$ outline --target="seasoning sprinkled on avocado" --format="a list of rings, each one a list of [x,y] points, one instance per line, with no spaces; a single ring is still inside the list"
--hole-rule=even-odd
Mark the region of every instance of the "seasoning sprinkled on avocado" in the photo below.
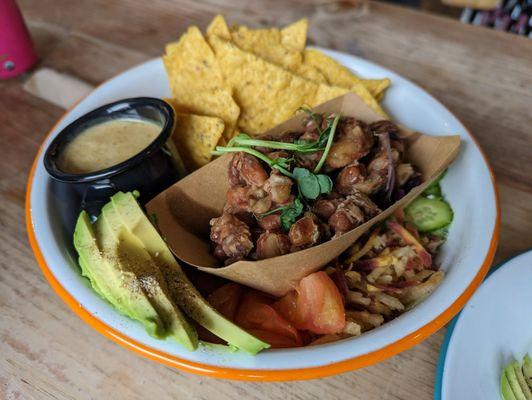
[[[196,349],[198,345],[197,332],[184,316],[181,310],[201,325],[233,346],[252,354],[255,354],[270,346],[237,326],[217,312],[200,294],[188,279],[159,234],[139,205],[134,194],[120,192],[113,196],[110,202],[102,208],[102,212],[94,225],[91,224],[87,213],[83,211],[79,216],[74,235],[74,244],[78,252],[82,274],[88,278],[95,291],[103,298],[110,302],[119,312],[142,323],[150,335],[159,338],[171,337],[186,348],[192,350]]]

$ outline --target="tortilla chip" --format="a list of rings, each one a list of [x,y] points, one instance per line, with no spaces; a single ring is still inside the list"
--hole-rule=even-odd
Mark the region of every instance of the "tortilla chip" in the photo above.
[[[310,107],[314,107],[318,105],[326,102],[332,99],[344,95],[350,91],[347,89],[336,86],[331,86],[324,84],[320,84],[313,100],[309,104]]]
[[[293,51],[301,52],[305,49],[307,37],[308,25],[308,21],[305,17],[287,26],[281,30],[281,42],[282,46]]]
[[[223,133],[225,126],[223,121],[219,118],[200,115],[180,113],[176,113],[176,125],[172,136],[173,140],[184,163],[186,169],[189,173],[207,164],[212,158],[211,151],[215,149]]]
[[[362,83],[366,86],[371,96],[375,98],[382,99],[385,90],[390,84],[390,80],[386,78],[384,79],[360,79],[348,69],[330,57],[319,51],[312,49],[304,50],[303,65],[314,67],[322,73],[330,85],[346,88],[350,88]]]
[[[306,34],[308,27],[308,21],[305,19],[300,20],[280,30],[276,28],[262,29],[251,29],[245,26],[236,26],[230,29],[222,16],[218,15],[213,20],[209,26],[206,34],[207,38],[210,36],[215,35],[226,40],[230,40],[243,50],[254,54],[268,61],[291,70],[296,70],[302,63],[302,50],[304,49],[306,41]]]
[[[355,85],[350,89],[346,89],[341,87],[322,84],[319,87],[313,100],[310,104],[313,107],[332,99],[343,95],[350,91],[356,94],[371,108],[376,112],[386,118],[389,118],[374,98],[370,94],[363,84],[361,83]]]
[[[384,117],[388,119],[389,118],[381,107],[378,102],[371,94],[362,82],[351,86],[350,91],[356,94],[371,108],[376,112]]]
[[[330,85],[337,86],[345,88],[349,88],[355,84],[360,83],[360,79],[350,72],[347,68],[340,64],[330,57],[317,50],[311,49],[306,49],[304,53],[303,63],[314,67],[320,71],[325,77]]]
[[[177,108],[184,109],[196,114],[217,117],[223,120],[227,132],[232,132],[238,118],[240,111],[231,94],[231,90],[224,80],[222,73],[214,54],[197,27],[193,26],[188,29],[186,33],[182,35],[178,42],[167,45],[166,54],[163,58],[169,81],[172,94]]]
[[[231,34],[228,26],[223,16],[218,14],[211,22],[207,28],[206,32],[206,36],[212,35],[216,35],[226,40],[231,40]]]
[[[179,103],[178,102],[175,98],[163,98],[163,100],[167,103],[171,105],[174,110],[175,113],[192,113],[191,110]]]
[[[300,64],[295,70],[291,71],[302,77],[311,81],[315,83],[321,83],[328,84],[327,80],[323,74],[316,68],[310,65]]]
[[[240,26],[231,31],[231,37],[233,42],[241,49],[254,54],[270,62],[284,67],[288,69],[293,69],[302,64],[302,56],[301,51],[292,49],[292,47],[285,47],[282,43],[282,35],[278,28],[262,29],[253,30],[244,26]]]
[[[387,77],[383,79],[362,79],[363,84],[377,101],[381,101],[387,88],[389,87],[391,82]]]
[[[213,35],[207,38],[215,53],[222,71],[226,80],[233,90],[233,96],[241,108],[241,112],[238,122],[238,128],[249,134],[259,134],[292,117],[296,111],[301,105],[314,99],[317,89],[317,85],[259,57],[249,52],[244,51],[232,42],[225,41],[217,36]]]
[[[253,30],[241,25],[230,29],[222,16],[218,15],[213,20],[207,30],[207,36],[215,35],[224,39],[233,41],[240,49],[254,54],[274,64],[281,66],[298,75],[315,83],[327,83],[341,87],[348,88],[361,82],[367,83],[370,93],[382,96],[382,92],[389,84],[389,80],[361,80],[344,67],[331,58],[316,50],[308,50],[308,59],[304,64],[301,54],[305,47],[308,24],[307,19],[302,19],[280,30],[275,28]],[[318,69],[317,64],[325,71],[326,75]]]

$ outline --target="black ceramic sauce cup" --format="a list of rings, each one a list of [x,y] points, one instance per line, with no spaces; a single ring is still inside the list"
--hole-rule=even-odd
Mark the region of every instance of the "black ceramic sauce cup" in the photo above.
[[[110,197],[118,191],[138,191],[140,195],[139,200],[142,205],[176,181],[182,173],[177,155],[170,138],[175,124],[175,116],[172,107],[160,99],[144,97],[121,100],[98,108],[81,117],[70,124],[57,135],[47,149],[44,158],[44,166],[53,179],[51,183],[52,195],[56,197],[54,203],[65,209],[59,211],[64,224],[71,229],[80,210],[85,209],[93,218],[98,215],[103,205],[108,202]],[[154,141],[139,153],[119,164],[98,171],[82,174],[72,174],[61,170],[58,163],[59,156],[67,144],[88,128],[98,124],[118,119],[137,120],[154,123],[161,127],[161,131]]]

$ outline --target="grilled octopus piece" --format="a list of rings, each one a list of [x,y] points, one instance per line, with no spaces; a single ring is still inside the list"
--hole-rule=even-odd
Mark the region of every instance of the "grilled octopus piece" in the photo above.
[[[328,221],[334,232],[344,232],[350,230],[369,219],[379,214],[381,211],[375,203],[367,196],[360,192],[352,192],[354,193],[343,198],[326,198],[317,200],[313,207],[313,211],[323,220]],[[359,213],[360,210],[363,214]]]
[[[346,200],[348,199],[351,201],[364,211],[364,213],[369,220],[379,214],[381,211],[379,208],[368,196],[361,192],[356,192],[351,195],[347,196]]]
[[[270,194],[260,187],[238,186],[230,187],[227,192],[227,201],[223,211],[233,214],[241,212],[249,212],[257,214],[261,214],[269,211],[272,205],[272,199]]]
[[[260,235],[257,241],[256,250],[256,255],[257,259],[264,259],[279,256],[290,252],[291,243],[288,235],[282,233],[266,231]]]
[[[222,259],[227,259],[232,262],[246,257],[254,247],[252,241],[251,232],[248,226],[233,215],[224,212],[221,217],[211,219],[210,223],[211,227],[210,239],[217,245],[214,252],[216,256]]]
[[[261,218],[259,218],[257,222],[259,226],[263,229],[268,231],[272,231],[277,230],[281,228],[281,223],[280,214],[276,213],[277,214],[271,214]]]
[[[341,168],[363,157],[368,154],[373,146],[373,134],[366,124],[353,118],[343,118],[339,123],[337,137],[331,148],[326,161],[326,165],[331,169]]]
[[[389,134],[392,140],[398,138],[399,128],[392,122],[388,120],[382,120],[380,121],[374,122],[369,125],[369,129],[376,135],[385,134]]]
[[[259,187],[263,185],[268,178],[268,174],[262,166],[257,158],[242,152],[241,152],[234,155],[229,165],[228,175],[230,184],[232,186],[252,186]]]
[[[342,169],[338,175],[336,180],[335,189],[340,193],[344,195],[352,194],[359,191],[356,187],[356,185],[359,185],[365,182],[367,178],[367,174],[366,167],[362,164],[355,162],[346,166]]]
[[[314,169],[320,160],[324,152],[320,151],[319,152],[309,153],[296,153],[295,157],[296,159],[296,166],[312,170]],[[302,140],[310,142],[316,142],[319,138],[319,134],[315,131],[307,131],[300,136],[297,140]]]
[[[341,198],[331,198],[327,197],[329,198],[324,198],[316,200],[313,205],[312,210],[316,215],[325,220],[328,220],[335,211],[342,200]]]
[[[407,163],[402,163],[397,165],[395,170],[396,178],[396,185],[399,187],[403,186],[406,182],[416,174],[416,172],[411,164]]]
[[[281,174],[278,170],[273,169],[269,177],[266,181],[263,187],[264,189],[270,196],[272,201],[277,205],[281,205],[289,203],[294,199],[291,193],[293,182],[290,178],[286,176]]]
[[[274,160],[281,157],[286,158],[290,158],[290,154],[287,152],[280,150],[275,150],[277,151],[272,151],[268,152],[268,151],[265,152],[268,157],[273,160]]]
[[[365,170],[356,165],[348,165],[340,172],[337,178],[335,189],[344,194],[352,194],[356,192],[361,192],[368,195],[377,193],[385,187],[389,171],[390,159],[385,149],[381,147],[378,152],[369,164]],[[395,167],[400,159],[398,150],[392,148],[391,151],[393,163]]]
[[[305,248],[310,247],[319,242],[320,238],[320,229],[317,217],[313,213],[307,212],[304,216],[295,222],[290,228],[288,236],[292,245],[291,251],[296,251]]]
[[[404,138],[401,137],[399,127],[392,122],[388,120],[383,120],[370,124],[369,128],[373,133],[376,136],[388,135],[390,139],[390,143],[392,148],[396,150],[402,155],[405,151],[406,146]]]
[[[364,213],[358,205],[353,196],[347,196],[338,206],[335,212],[331,216],[328,221],[331,228],[334,232],[336,237],[355,228],[365,222],[366,218]]]

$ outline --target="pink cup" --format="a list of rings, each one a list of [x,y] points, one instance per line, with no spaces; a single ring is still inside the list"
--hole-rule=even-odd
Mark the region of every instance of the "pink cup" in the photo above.
[[[37,59],[29,33],[26,27],[21,14],[14,0],[0,0],[0,79],[6,79],[14,77],[26,71],[34,65]]]

